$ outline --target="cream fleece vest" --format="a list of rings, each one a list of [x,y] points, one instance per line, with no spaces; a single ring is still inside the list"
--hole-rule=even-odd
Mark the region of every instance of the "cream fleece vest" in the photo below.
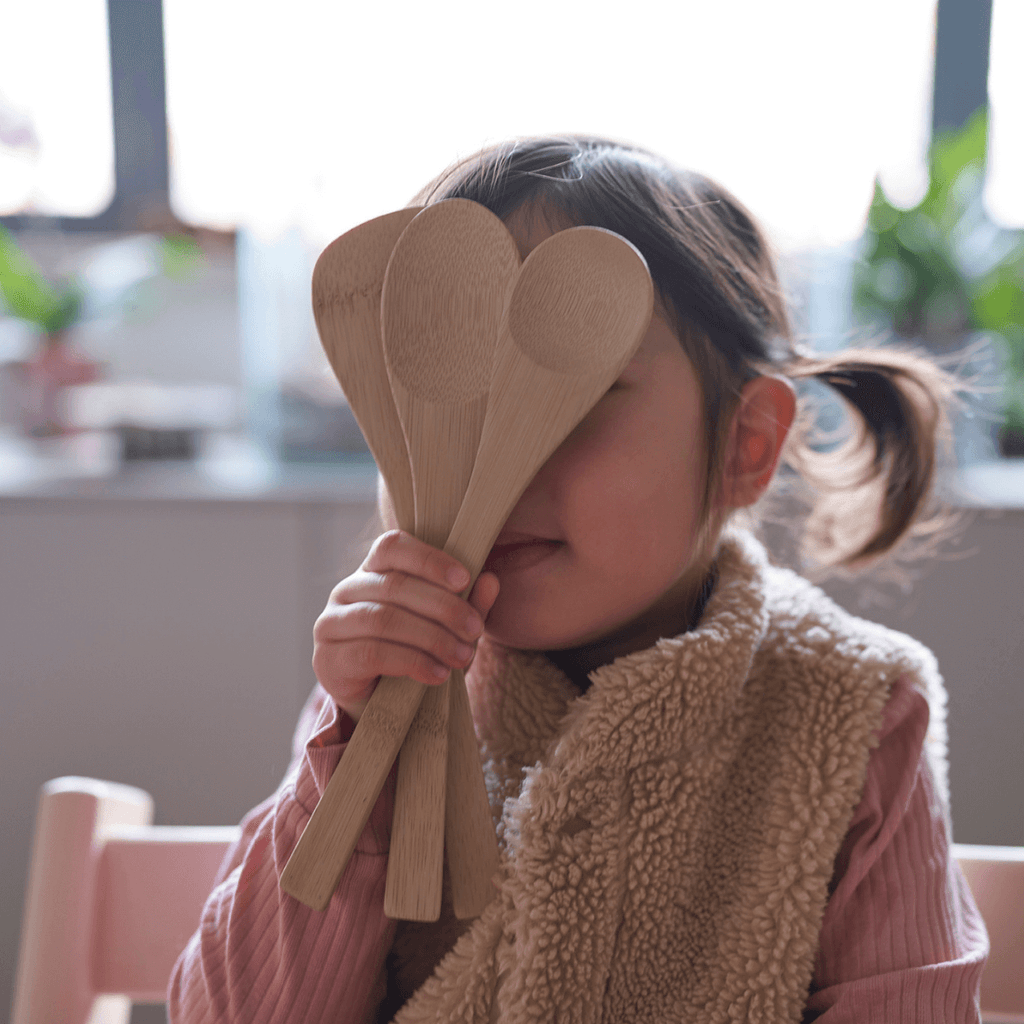
[[[726,533],[718,557],[719,581],[698,628],[595,670],[583,696],[544,655],[481,647],[469,682],[503,858],[496,896],[397,1015],[397,1022],[495,1022],[799,1022],[805,1006],[834,862],[860,795],[892,682],[906,672],[930,701],[928,755],[944,806],[948,807],[944,690],[931,652],[903,635],[849,615],[798,575],[769,565],[764,549],[748,533]],[[430,929],[418,926],[401,937],[430,946]],[[449,925],[442,921],[433,937],[440,941]]]

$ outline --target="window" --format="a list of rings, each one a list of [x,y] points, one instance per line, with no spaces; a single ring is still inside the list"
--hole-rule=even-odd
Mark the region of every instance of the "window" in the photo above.
[[[990,117],[987,176],[985,201],[990,217],[1007,227],[1024,227],[1024,192],[1020,187],[1024,177],[1024,134],[1020,131],[1024,120],[1024,63],[1020,58],[1021,43],[1024,38],[1024,5],[1018,0],[995,0],[993,8],[989,80]]]
[[[587,8],[525,0],[514,11],[463,0],[448,2],[443,18],[426,15],[422,4],[349,5],[299,0],[288,8],[245,0],[164,0],[171,206],[183,220],[240,229],[238,257],[242,300],[242,357],[250,393],[261,395],[258,408],[274,408],[273,391],[289,409],[322,410],[338,390],[321,351],[310,311],[309,279],[316,256],[331,239],[365,220],[400,207],[451,161],[499,138],[572,130],[626,138],[720,179],[763,220],[784,252],[825,251],[824,256],[802,257],[817,285],[803,327],[836,345],[847,327],[849,251],[835,249],[861,235],[876,173],[909,206],[926,187],[936,0],[866,0],[856,5],[804,0],[726,0],[716,5],[673,5],[644,0],[612,23],[604,6]],[[272,433],[289,417],[265,417]]]
[[[97,214],[109,205],[114,191],[114,152],[106,0],[35,0],[31,3],[5,4],[0,12],[0,215],[19,213],[83,217]]]
[[[271,236],[296,223],[320,245],[361,221],[400,206],[456,156],[508,135],[580,130],[628,138],[721,179],[793,248],[854,238],[860,233],[876,172],[909,203],[924,190],[936,0],[865,0],[857,5],[795,0],[774,4],[733,0],[707,6],[642,2],[612,24],[599,5],[581,16],[578,7],[526,0],[514,9],[453,0],[443,18],[427,16],[421,4],[360,5],[299,2],[287,8],[238,0],[211,5],[201,0],[164,0],[169,120],[173,149],[172,202],[181,217],[220,224],[245,224]]]

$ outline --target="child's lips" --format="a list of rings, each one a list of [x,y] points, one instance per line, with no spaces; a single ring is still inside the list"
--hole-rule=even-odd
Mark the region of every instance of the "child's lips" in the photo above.
[[[498,536],[484,564],[482,571],[501,572],[527,568],[545,559],[563,545],[561,541],[513,531],[507,531]]]

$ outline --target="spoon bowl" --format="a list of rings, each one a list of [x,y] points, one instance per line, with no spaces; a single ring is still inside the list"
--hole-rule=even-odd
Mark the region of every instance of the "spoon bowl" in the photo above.
[[[314,317],[321,343],[392,498],[399,527],[412,532],[414,528],[414,490],[405,436],[392,393],[383,353],[380,312],[386,268],[396,242],[421,208],[412,206],[365,222],[331,242],[319,256],[312,275],[312,302]]]

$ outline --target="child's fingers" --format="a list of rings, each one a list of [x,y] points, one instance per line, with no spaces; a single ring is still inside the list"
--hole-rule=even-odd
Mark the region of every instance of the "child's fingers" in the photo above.
[[[314,655],[314,670],[322,686],[344,707],[355,701],[368,699],[379,676],[408,677],[427,685],[438,685],[449,676],[451,668],[437,661],[421,650],[373,637],[321,645]]]
[[[497,598],[500,585],[497,575],[487,571],[479,576],[468,599],[470,603],[480,615],[482,619],[486,620],[488,614]]]
[[[333,645],[340,648],[349,661],[344,667],[346,673],[353,678],[371,677],[380,674],[392,674],[386,666],[373,660],[379,652],[385,652],[389,645],[398,645],[421,652],[434,662],[449,669],[467,665],[472,653],[470,644],[435,621],[418,615],[399,605],[370,602],[359,602],[335,611],[326,612],[319,617],[314,628],[314,639],[317,645]]]
[[[477,639],[483,628],[483,616],[469,603],[456,594],[416,577],[400,572],[381,574],[359,571],[335,586],[326,614],[344,616],[352,614],[352,609],[360,605],[377,606],[379,610],[375,614],[384,620],[361,627],[372,633],[379,632],[380,627],[387,629],[391,612],[386,609],[400,609],[446,630],[454,637],[470,644]],[[356,621],[362,622],[366,612],[365,608],[357,614]]]
[[[468,570],[452,556],[419,540],[407,532],[395,530],[384,533],[375,541],[362,566],[365,571],[383,573],[398,571],[413,575],[458,594],[469,584],[470,578]]]
[[[320,684],[353,719],[357,720],[380,676],[405,676],[429,685],[443,681],[455,667],[466,668],[473,658],[473,645],[483,630],[483,614],[460,595],[469,583],[469,573],[456,559],[403,531],[393,530],[379,536],[360,568],[337,585],[314,628],[313,670]]]

